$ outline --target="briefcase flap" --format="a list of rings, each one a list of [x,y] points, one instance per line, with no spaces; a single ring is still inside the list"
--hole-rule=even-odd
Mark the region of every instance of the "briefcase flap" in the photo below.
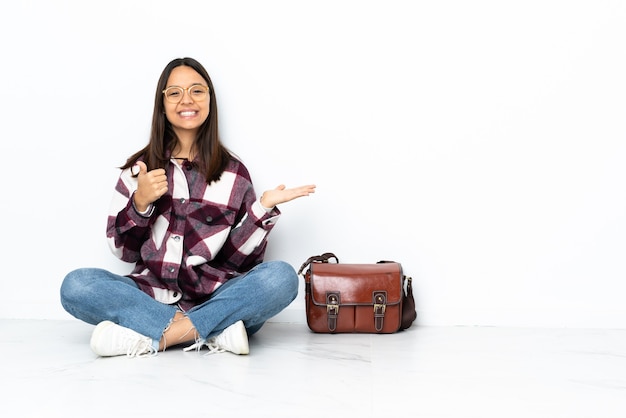
[[[384,262],[386,263],[368,264],[318,263],[312,263],[310,269],[310,285],[312,300],[315,305],[326,306],[328,293],[339,293],[339,305],[370,306],[374,303],[374,294],[385,291],[386,297],[386,305],[395,305],[401,303],[403,295],[402,268],[400,264],[395,262]]]

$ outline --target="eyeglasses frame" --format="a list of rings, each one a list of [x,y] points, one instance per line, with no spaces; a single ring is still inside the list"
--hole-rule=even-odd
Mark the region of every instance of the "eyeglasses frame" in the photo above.
[[[189,87],[185,88],[178,86],[171,86],[163,90],[162,93],[164,96],[166,101],[170,102],[168,103],[176,104],[180,103],[183,99],[185,92],[186,92],[191,99],[191,100],[195,102],[192,95],[191,96],[190,89],[191,89],[195,87],[201,87],[207,90],[206,91],[205,95],[206,94],[210,95],[210,89],[209,87],[202,84],[194,84],[190,86]],[[182,90],[182,95],[181,95],[179,100],[175,102],[169,100],[167,94],[166,96],[166,92],[171,89],[175,89]]]

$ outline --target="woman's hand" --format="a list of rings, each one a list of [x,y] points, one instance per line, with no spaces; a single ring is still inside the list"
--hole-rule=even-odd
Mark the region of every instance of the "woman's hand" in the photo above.
[[[316,185],[308,185],[287,189],[285,185],[281,184],[274,189],[266,191],[262,194],[260,201],[262,206],[266,208],[272,208],[278,204],[290,201],[300,197],[307,196],[315,192]]]
[[[139,160],[136,165],[132,169],[134,173],[138,168],[139,172],[137,177],[138,181],[138,186],[134,196],[134,201],[135,207],[138,211],[143,212],[147,210],[150,204],[157,200],[166,193],[168,189],[166,173],[164,169],[159,168],[154,170],[148,171],[145,163]]]

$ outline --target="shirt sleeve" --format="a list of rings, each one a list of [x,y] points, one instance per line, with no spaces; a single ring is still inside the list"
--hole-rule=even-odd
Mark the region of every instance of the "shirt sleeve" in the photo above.
[[[138,212],[134,206],[132,197],[137,188],[137,179],[131,176],[130,168],[122,171],[116,185],[108,214],[106,235],[109,246],[114,255],[124,262],[137,262],[140,258],[140,250],[143,243],[149,237],[150,220],[154,207],[149,208],[148,212],[142,214]]]
[[[238,221],[232,229],[218,256],[230,268],[239,272],[245,272],[263,261],[266,248],[268,235],[275,225],[281,214],[280,210],[276,207],[269,209],[262,206],[257,198],[251,183],[250,182],[245,190],[238,214]]]

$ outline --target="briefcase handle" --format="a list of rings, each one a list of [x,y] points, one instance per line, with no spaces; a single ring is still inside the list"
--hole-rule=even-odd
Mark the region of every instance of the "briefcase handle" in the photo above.
[[[302,273],[306,268],[308,266],[313,262],[317,262],[328,263],[330,259],[334,258],[336,263],[340,263],[338,258],[334,253],[328,252],[321,255],[313,256],[310,257],[303,263],[298,272],[298,275],[301,275]]]
[[[298,272],[298,275],[301,275],[304,270],[313,262],[317,262],[328,263],[330,259],[334,258],[336,263],[339,263],[339,259],[333,252],[328,252],[321,255],[312,256],[307,259],[301,266]],[[381,260],[377,262],[377,264],[384,263],[395,263],[395,261],[387,260]]]

